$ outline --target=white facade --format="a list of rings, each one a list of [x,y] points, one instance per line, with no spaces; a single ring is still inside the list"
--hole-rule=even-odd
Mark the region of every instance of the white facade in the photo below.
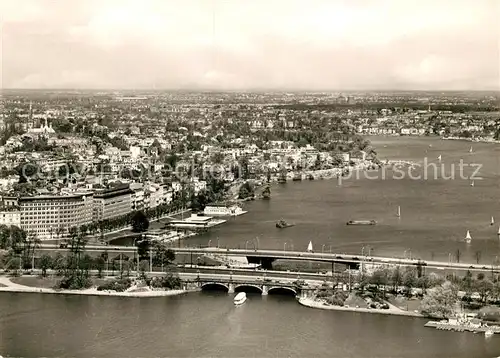
[[[20,211],[16,210],[17,211],[0,211],[0,225],[13,226],[21,227],[21,215]]]

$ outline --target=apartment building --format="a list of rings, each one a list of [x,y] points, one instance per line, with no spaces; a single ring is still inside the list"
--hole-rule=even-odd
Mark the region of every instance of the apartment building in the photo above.
[[[20,211],[12,208],[1,208],[0,211],[0,225],[13,226],[15,226],[20,227],[21,223],[20,215]]]
[[[133,192],[128,185],[122,185],[114,188],[95,193],[94,198],[94,213],[93,217],[95,221],[107,220],[119,217],[128,214],[132,211],[134,190]]]
[[[75,193],[77,194],[55,196],[49,195],[19,198],[20,218],[20,227],[26,231],[35,234],[41,239],[48,239],[56,237],[57,231],[62,229],[65,235],[69,228],[91,223],[93,211],[93,198],[92,193]]]

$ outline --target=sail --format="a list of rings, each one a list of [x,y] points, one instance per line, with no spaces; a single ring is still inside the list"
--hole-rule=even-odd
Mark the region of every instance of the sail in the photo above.
[[[308,252],[312,252],[313,250],[312,241],[310,241],[308,245],[307,250]]]
[[[442,156],[440,155],[436,158],[440,161],[442,160]]]
[[[495,221],[494,222],[494,218],[492,215],[491,220],[491,225],[494,225]]]
[[[397,216],[400,217],[401,215],[401,208],[402,207],[398,206]]]
[[[472,153],[473,151],[473,149],[471,145],[469,152]]]
[[[474,187],[474,181],[472,181],[470,185],[470,186]]]
[[[470,232],[468,229],[465,239],[468,241],[470,241],[472,238],[470,234]]]
[[[498,234],[500,237],[500,227],[499,225]]]

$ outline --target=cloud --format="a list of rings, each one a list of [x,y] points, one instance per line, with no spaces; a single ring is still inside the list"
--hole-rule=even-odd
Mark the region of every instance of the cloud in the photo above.
[[[445,89],[450,86],[462,89],[500,88],[499,62],[500,29],[498,23],[500,4],[494,0],[393,1],[389,0],[328,1],[318,0],[183,0],[78,0],[63,2],[44,0],[23,0],[23,7],[16,6],[16,0],[0,0],[0,11],[4,15],[2,37],[2,87],[43,87],[131,88],[135,87],[241,89],[366,89],[389,88]]]

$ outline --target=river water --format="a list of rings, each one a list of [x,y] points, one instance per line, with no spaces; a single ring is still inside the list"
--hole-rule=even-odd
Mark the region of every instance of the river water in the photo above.
[[[199,292],[181,296],[143,299],[110,297],[0,293],[0,355],[28,357],[346,357],[367,357],[492,358],[500,355],[500,336],[487,339],[479,334],[445,332],[423,327],[425,320],[414,318],[318,310],[300,306],[293,297],[249,294],[249,300],[242,307],[234,307],[231,296],[222,292]],[[476,261],[475,252],[481,251],[480,262],[490,263],[499,252],[500,244],[496,233],[500,219],[500,145],[473,144],[473,153],[469,153],[470,143],[422,138],[371,138],[381,158],[404,159],[422,162],[426,156],[433,162],[440,153],[444,164],[458,163],[460,159],[482,164],[482,180],[475,180],[475,187],[470,187],[470,180],[350,179],[339,184],[336,180],[293,182],[272,188],[272,200],[246,203],[247,214],[230,221],[208,234],[190,239],[182,244],[188,246],[219,242],[221,246],[233,247],[257,244],[261,247],[283,249],[285,243],[296,250],[305,250],[309,241],[313,241],[316,251],[332,249],[337,252],[360,252],[363,246],[370,246],[376,255],[403,256],[403,251],[411,249],[413,256],[448,259],[448,254],[460,250],[461,261]],[[346,221],[360,218],[377,220],[377,226],[345,226]],[[281,217],[297,225],[284,230],[276,229],[273,223]],[[471,231],[473,242],[467,246],[462,240],[467,230]],[[397,205],[401,206],[401,219],[395,216]],[[497,216],[495,227],[490,225],[491,216]]]

